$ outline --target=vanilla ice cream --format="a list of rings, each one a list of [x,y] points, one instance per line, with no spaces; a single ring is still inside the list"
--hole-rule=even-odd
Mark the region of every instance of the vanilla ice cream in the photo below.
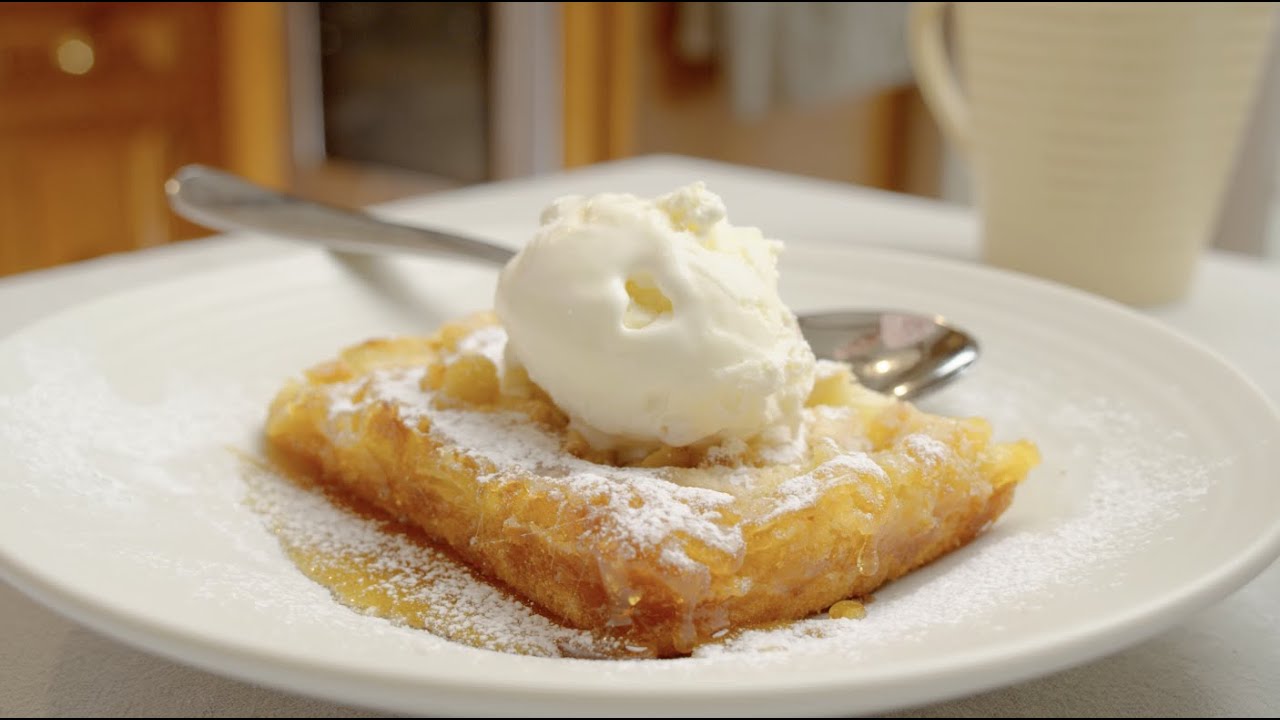
[[[508,334],[508,361],[522,364],[529,375],[571,419],[574,426],[596,447],[661,443],[674,446],[739,439],[784,442],[794,438],[800,426],[802,408],[814,381],[814,356],[777,291],[777,256],[782,244],[766,239],[757,228],[730,226],[722,200],[698,182],[652,201],[623,193],[559,198],[544,212],[537,236],[503,270],[494,304]]]

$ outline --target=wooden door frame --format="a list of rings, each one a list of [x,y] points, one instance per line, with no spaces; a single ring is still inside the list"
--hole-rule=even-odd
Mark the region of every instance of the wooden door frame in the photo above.
[[[563,141],[565,167],[573,167],[629,156],[634,145],[635,100],[637,93],[643,2],[562,2],[561,9],[563,68]]]
[[[292,178],[293,156],[291,142],[290,76],[288,18],[288,6],[305,3],[264,2],[221,2],[222,120],[226,139],[224,157],[228,169],[255,181],[276,188],[288,187]]]

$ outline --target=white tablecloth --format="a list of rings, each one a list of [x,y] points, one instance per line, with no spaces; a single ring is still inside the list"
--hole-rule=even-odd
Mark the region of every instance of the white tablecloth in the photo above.
[[[690,180],[703,179],[726,199],[736,223],[755,224],[792,244],[849,243],[890,247],[970,259],[977,252],[975,219],[966,209],[847,186],[676,157],[650,157],[544,178],[491,185],[395,204],[387,212],[406,219],[461,230],[503,219],[502,227],[532,229],[542,206],[551,198],[566,193],[624,189],[642,194],[663,192]],[[1280,716],[1280,563],[1227,600],[1155,638],[1118,654],[1035,681],[915,710],[910,714],[982,717],[1013,715]],[[371,714],[230,680],[153,656],[98,635],[35,604],[10,587],[0,585],[0,716],[177,715],[329,716]],[[1280,404],[1280,337],[1274,332],[1274,315],[1280,311],[1280,268],[1238,256],[1211,252],[1203,262],[1194,289],[1186,300],[1150,313],[1219,351]],[[298,251],[292,246],[259,239],[223,237],[173,245],[0,280],[0,336],[46,314],[104,293],[200,270]],[[528,230],[511,230],[494,239],[515,245]]]

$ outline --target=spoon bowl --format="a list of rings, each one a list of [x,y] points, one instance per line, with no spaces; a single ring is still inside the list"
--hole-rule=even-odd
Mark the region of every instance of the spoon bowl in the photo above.
[[[915,398],[952,380],[976,361],[979,353],[978,344],[970,335],[952,327],[941,317],[887,310],[883,311],[834,311],[799,315],[800,329],[817,357],[845,362],[851,365],[854,374],[865,387],[903,399]]]
[[[365,213],[340,209],[266,189],[235,175],[201,165],[187,165],[165,183],[166,195],[174,212],[198,224],[221,231],[248,231],[325,246],[336,251],[369,254],[407,252],[504,264],[515,252],[481,239],[382,220]],[[799,326],[817,357],[849,363],[856,378],[867,387],[905,400],[915,398],[952,380],[976,361],[979,347],[974,339],[938,317],[894,311],[847,310],[799,315]]]

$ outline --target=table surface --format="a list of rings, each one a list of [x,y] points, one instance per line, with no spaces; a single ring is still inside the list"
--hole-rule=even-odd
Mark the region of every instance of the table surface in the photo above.
[[[755,224],[791,244],[852,244],[887,247],[971,260],[977,256],[977,224],[972,212],[965,208],[844,185],[678,157],[655,155],[546,177],[481,186],[385,206],[387,215],[456,230],[499,225],[493,240],[515,246],[529,233],[546,201],[563,194],[622,190],[653,195],[699,178],[724,197],[736,224]],[[1011,715],[1280,716],[1280,566],[1279,562],[1231,597],[1157,637],[1114,655],[1040,679],[910,711],[912,715],[985,717]],[[0,716],[128,715],[378,716],[369,712],[246,684],[156,657],[90,631],[30,601],[9,586],[0,586]],[[1280,403],[1280,345],[1274,333],[1274,312],[1280,309],[1280,267],[1255,259],[1215,252],[1206,254],[1188,298],[1148,313],[1218,351],[1253,380],[1275,402]],[[0,279],[0,337],[41,316],[106,293],[186,273],[308,250],[258,238],[235,236],[199,240]]]

